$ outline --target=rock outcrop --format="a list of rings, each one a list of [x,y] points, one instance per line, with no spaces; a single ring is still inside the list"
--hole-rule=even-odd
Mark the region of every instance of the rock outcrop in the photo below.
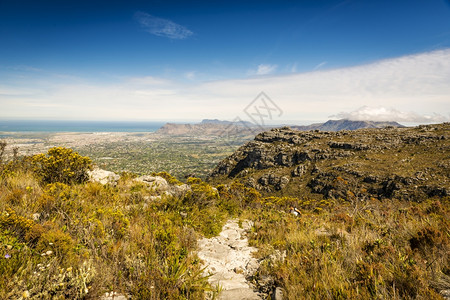
[[[150,196],[156,199],[155,197],[161,197],[161,195],[174,196],[179,196],[183,195],[190,190],[190,186],[186,184],[169,184],[166,179],[160,176],[147,175],[143,175],[134,179],[136,182],[140,182],[146,185],[156,193],[156,196]],[[113,172],[101,169],[97,167],[92,170],[93,171],[88,171],[89,177],[91,182],[98,182],[104,185],[108,184],[115,185],[120,178],[120,176]]]
[[[98,182],[102,184],[115,184],[120,177],[119,175],[113,172],[101,169],[97,167],[92,170],[93,171],[88,171],[88,174],[91,182]]]
[[[258,134],[254,140],[239,148],[236,152],[219,163],[210,175],[209,180],[219,182],[236,179],[247,185],[263,192],[286,195],[319,196],[326,198],[347,198],[351,197],[366,198],[370,197],[407,199],[419,201],[432,197],[444,197],[450,195],[450,122],[436,125],[424,125],[413,128],[396,128],[392,126],[380,129],[364,129],[353,131],[324,132],[320,131],[299,131],[286,127],[276,129]]]
[[[179,196],[187,192],[191,188],[186,184],[169,184],[166,179],[160,176],[144,175],[135,179],[136,181],[141,182],[145,184],[159,194],[164,194],[168,195]]]

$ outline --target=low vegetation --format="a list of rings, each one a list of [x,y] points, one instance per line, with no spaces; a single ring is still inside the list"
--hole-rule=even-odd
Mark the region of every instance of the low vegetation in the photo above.
[[[75,299],[98,298],[105,293],[113,291],[126,294],[138,299],[201,299],[210,288],[202,272],[201,264],[193,251],[199,234],[213,235],[218,233],[226,217],[226,211],[221,211],[214,205],[208,205],[208,201],[218,198],[215,194],[211,196],[211,187],[197,179],[192,194],[182,198],[163,197],[151,202],[147,199],[153,195],[154,191],[133,180],[131,175],[124,174],[115,186],[84,181],[85,175],[73,177],[73,174],[85,174],[89,166],[89,160],[68,149],[56,148],[43,155],[14,160],[0,166],[0,299],[30,298],[35,299]],[[196,204],[192,197],[202,198],[205,193],[203,205]],[[49,171],[49,164],[58,166]]]
[[[215,297],[217,290],[212,289],[202,271],[202,265],[195,252],[199,236],[217,236],[227,218],[236,217],[254,220],[250,241],[259,250],[257,255],[261,263],[258,271],[252,279],[258,287],[271,293],[275,287],[283,288],[286,299],[441,299],[439,292],[450,288],[450,209],[448,196],[437,196],[417,201],[382,199],[367,196],[365,191],[350,190],[346,199],[309,199],[292,196],[262,196],[258,191],[235,180],[214,187],[198,178],[187,178],[188,192],[178,195],[156,194],[155,190],[135,180],[132,173],[123,173],[117,183],[104,185],[87,181],[86,173],[91,167],[91,160],[67,148],[53,148],[46,154],[11,159],[7,163],[0,154],[0,299],[98,299],[107,292],[115,291],[136,299],[205,299],[206,294]],[[154,174],[164,178],[173,185],[184,184],[167,173]],[[288,212],[291,205],[299,208],[302,214],[299,218]],[[284,259],[275,259],[277,253],[286,253]]]
[[[352,203],[343,200],[315,201],[300,201],[290,198],[271,197],[262,200],[262,206],[256,210],[249,210],[248,217],[255,221],[254,232],[250,237],[251,244],[260,249],[258,255],[263,259],[278,250],[287,254],[285,260],[262,264],[255,279],[257,280],[269,275],[274,279],[273,286],[282,286],[288,299],[443,299],[438,291],[450,288],[450,239],[449,198],[441,199],[430,199],[420,203],[388,200],[382,201],[374,199]],[[300,207],[303,213],[300,218],[286,212],[291,205]]]

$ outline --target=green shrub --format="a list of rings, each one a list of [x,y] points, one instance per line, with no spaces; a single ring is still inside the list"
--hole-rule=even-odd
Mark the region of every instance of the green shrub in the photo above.
[[[198,178],[192,178],[192,177],[188,179],[187,184],[191,185],[191,190],[187,193],[183,201],[184,205],[196,205],[201,209],[210,206],[215,205],[217,200],[219,199],[219,194],[217,190],[209,185]]]
[[[84,157],[70,149],[62,147],[56,147],[49,149],[47,155],[43,154],[34,155],[31,159],[31,163],[34,171],[38,174],[43,183],[52,183],[59,182],[69,184],[81,183],[86,182],[89,178],[87,171],[92,168],[92,163],[89,157]]]
[[[59,229],[51,229],[42,234],[37,244],[36,249],[41,255],[49,255],[47,256],[55,255],[65,261],[62,262],[63,266],[70,265],[71,261],[74,257],[75,252],[74,249],[75,243],[69,234],[63,232]]]

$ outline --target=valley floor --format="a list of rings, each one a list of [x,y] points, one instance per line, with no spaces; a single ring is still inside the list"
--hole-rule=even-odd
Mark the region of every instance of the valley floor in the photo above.
[[[185,179],[187,175],[205,178],[221,160],[232,153],[242,144],[253,138],[248,136],[227,137],[227,140],[216,136],[174,136],[162,135],[154,132],[146,133],[113,132],[91,133],[47,133],[43,132],[25,133],[0,133],[1,139],[7,143],[6,155],[11,158],[13,154],[13,149],[17,147],[20,155],[31,155],[45,152],[52,147],[59,146],[66,147],[76,150],[81,154],[88,156],[101,168],[119,173],[125,171],[140,174],[150,174],[154,172],[166,171],[180,179]]]

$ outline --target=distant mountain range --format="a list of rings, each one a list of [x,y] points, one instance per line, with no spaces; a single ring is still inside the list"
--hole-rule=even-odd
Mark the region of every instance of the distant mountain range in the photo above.
[[[160,134],[179,136],[180,135],[199,135],[218,136],[226,134],[229,135],[255,135],[271,128],[269,126],[261,127],[247,121],[234,122],[215,119],[203,119],[200,123],[194,124],[183,124],[167,123],[156,131]],[[390,126],[393,127],[405,127],[397,122],[356,121],[344,120],[330,120],[324,123],[320,123],[303,126],[290,126],[291,129],[303,131],[315,130],[326,131],[355,130],[365,128],[382,128]],[[277,128],[282,126],[273,126]]]
[[[194,124],[183,124],[167,123],[155,132],[161,134],[175,136],[184,136],[182,135],[191,136],[248,136],[251,138],[257,134],[270,128],[259,128],[249,122],[235,122],[215,120],[204,120],[200,123]]]
[[[329,120],[324,123],[317,123],[309,125],[303,126],[290,126],[291,130],[292,129],[303,131],[315,130],[326,131],[354,130],[365,128],[380,128],[389,127],[389,126],[398,128],[399,127],[406,127],[396,122],[389,122],[367,121],[356,121],[344,119],[339,120]]]
[[[202,124],[209,124],[226,125],[230,125],[245,126],[252,127],[256,126],[256,125],[248,121],[240,121],[236,122],[224,120],[212,119],[204,119],[199,123]]]

